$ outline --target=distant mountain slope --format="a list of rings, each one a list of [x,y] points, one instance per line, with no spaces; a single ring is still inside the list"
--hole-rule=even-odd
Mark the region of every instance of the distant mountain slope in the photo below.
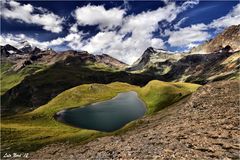
[[[102,62],[102,59],[98,60],[94,59],[95,57],[89,54],[82,53],[78,55],[65,57],[67,58],[59,61],[52,65],[47,67],[43,70],[31,75],[32,76],[27,76],[18,84],[12,88],[7,91],[1,96],[2,102],[2,114],[7,113],[11,113],[31,110],[37,107],[46,103],[53,98],[58,94],[65,90],[81,84],[97,83],[101,83],[105,84],[117,81],[131,83],[129,84],[143,85],[155,78],[153,76],[138,74],[133,74],[123,71],[115,69]]]
[[[101,54],[103,55],[96,55],[95,58],[96,56],[96,61],[100,63],[103,63],[109,66],[110,67],[117,67],[121,69],[122,68],[126,68],[128,65],[127,64],[120,61],[106,54]]]
[[[240,49],[240,25],[232,26],[228,28],[223,32],[210,41],[192,50],[191,53],[185,53],[179,54],[166,51],[162,50],[157,50],[151,47],[149,47],[137,61],[131,66],[127,70],[131,72],[142,73],[153,75],[157,77],[161,80],[168,81],[181,81],[192,82],[196,83],[205,84],[209,82],[214,81],[225,79],[236,79],[240,77],[238,72],[239,68],[240,56],[240,51],[236,51]],[[199,54],[201,53],[209,53],[207,54]]]
[[[219,34],[213,39],[197,47],[195,47],[189,52],[192,53],[210,53],[218,51],[227,46],[230,46],[233,51],[239,51],[240,49],[240,23],[239,25],[235,25],[231,26],[223,31],[223,32]]]
[[[101,55],[93,55],[86,52],[81,52],[70,50],[58,53],[52,50],[41,51],[39,52],[34,52],[35,49],[25,52],[21,51],[10,45],[7,45],[0,48],[6,50],[12,50],[17,51],[12,54],[2,55],[1,58],[1,66],[2,70],[1,75],[2,114],[6,113],[5,111],[13,110],[10,105],[14,108],[16,106],[20,107],[19,111],[28,110],[36,107],[45,103],[62,91],[80,84],[89,83],[108,83],[118,81],[128,82],[134,84],[146,84],[149,80],[154,79],[149,77],[145,78],[141,77],[141,75],[134,75],[121,71],[128,65],[112,57],[105,54]],[[129,75],[133,75],[131,79]]]
[[[205,84],[209,82],[214,81],[226,79],[235,79],[239,77],[239,72],[238,74],[240,57],[240,52],[228,53],[230,52],[215,52],[217,53],[207,54],[198,54],[188,55],[184,57],[175,63],[171,66],[171,70],[166,74],[163,76],[165,80],[170,81],[179,81],[192,82],[201,84]],[[232,61],[228,61],[228,59],[233,59]]]
[[[2,94],[12,87],[13,87],[22,81],[24,77],[29,76],[43,69],[45,69],[54,64],[60,61],[65,61],[69,57],[75,58],[77,59],[86,61],[90,63],[99,63],[96,65],[102,65],[102,67],[109,68],[109,70],[121,70],[127,66],[126,64],[112,57],[105,54],[103,55],[93,55],[86,52],[79,52],[71,50],[58,53],[52,50],[39,51],[36,47],[29,52],[25,53],[10,45],[1,46],[2,55],[1,56],[1,83],[2,85],[1,90],[1,94]]]
[[[38,64],[32,64],[28,65],[22,69],[18,71],[15,71],[11,68],[13,68],[14,64],[9,62],[3,61],[1,63],[1,74],[0,72],[1,78],[1,95],[3,94],[13,87],[20,83],[26,76],[30,76],[34,74],[39,71],[43,70],[46,66]]]
[[[132,71],[141,70],[147,69],[151,67],[162,68],[161,64],[162,65],[170,66],[168,65],[176,61],[182,57],[182,55],[180,54],[175,53],[171,52],[161,49],[156,49],[152,47],[150,47],[146,49],[141,57],[130,67],[126,70]]]
[[[10,45],[1,46],[1,50],[2,54],[1,59],[2,60],[8,61],[16,65],[13,66],[14,70],[18,70],[29,64],[36,64],[51,65],[59,61],[64,60],[68,57],[73,57],[80,58],[77,56],[81,55],[81,58],[85,58],[87,61],[87,59],[92,62],[96,62],[104,64],[115,69],[122,69],[128,66],[128,65],[106,54],[98,55],[89,54],[89,53],[84,51],[78,52],[80,51],[69,50],[61,52],[56,52],[53,50],[43,50],[43,51],[36,47],[31,46],[31,45],[26,42],[24,42],[24,46],[20,49],[18,49]]]

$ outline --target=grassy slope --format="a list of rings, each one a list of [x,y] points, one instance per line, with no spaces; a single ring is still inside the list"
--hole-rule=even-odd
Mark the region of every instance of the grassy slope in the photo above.
[[[169,105],[173,104],[173,103],[178,101],[184,97],[195,91],[199,85],[189,83],[175,82],[165,82],[154,80],[152,81],[151,81],[145,86],[141,89],[139,93],[140,97],[144,100],[148,107],[148,113],[150,114],[158,111]]]
[[[125,83],[117,82],[109,84],[84,84],[65,91],[60,94],[48,103],[29,113],[6,118],[3,119],[1,123],[2,141],[2,150],[25,152],[34,150],[46,144],[63,141],[71,143],[74,142],[80,142],[93,139],[97,137],[112,134],[117,134],[131,128],[140,122],[140,120],[131,123],[122,129],[119,130],[114,133],[105,133],[91,130],[79,129],[68,126],[55,121],[53,118],[54,113],[63,109],[78,106],[80,106],[95,102],[109,99],[117,95],[118,93],[132,90],[138,92],[140,97],[144,100],[147,105],[148,111],[148,115],[163,108],[175,102],[194,91],[200,86],[198,85],[183,83],[168,83],[155,80],[150,82],[143,88]]]
[[[25,77],[32,74],[36,73],[36,72],[41,70],[45,68],[44,66],[40,65],[29,65],[27,66],[23,69],[17,72],[13,71],[10,68],[14,65],[8,62],[2,62],[1,65],[1,87],[0,94],[2,95],[7,91],[21,82],[24,78]]]

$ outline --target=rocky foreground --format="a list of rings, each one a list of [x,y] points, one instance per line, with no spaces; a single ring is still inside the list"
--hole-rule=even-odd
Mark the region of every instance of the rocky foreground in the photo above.
[[[223,81],[209,84],[199,88],[198,91],[178,103],[163,110],[152,116],[144,117],[140,126],[122,135],[99,138],[96,140],[83,145],[57,144],[48,146],[30,154],[30,159],[239,159],[240,147],[240,136],[239,127],[240,119],[239,115],[240,105],[240,81]]]

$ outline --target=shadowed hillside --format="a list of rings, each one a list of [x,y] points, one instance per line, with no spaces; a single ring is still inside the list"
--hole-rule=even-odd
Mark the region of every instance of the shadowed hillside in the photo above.
[[[70,57],[65,60],[58,62],[55,64],[42,71],[27,77],[20,82],[20,83],[9,90],[2,96],[2,113],[12,113],[32,110],[37,107],[46,103],[53,98],[58,94],[65,90],[81,84],[97,83],[101,83],[105,84],[117,81],[121,82],[125,82],[136,85],[140,85],[140,86],[145,84],[155,78],[152,76],[137,74],[133,74],[127,73],[123,71],[112,70],[103,65],[96,63],[87,62],[82,60],[75,57]]]

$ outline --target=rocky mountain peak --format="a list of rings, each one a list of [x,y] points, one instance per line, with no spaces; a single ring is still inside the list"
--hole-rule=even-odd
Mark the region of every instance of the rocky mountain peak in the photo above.
[[[41,49],[37,47],[32,45],[27,41],[24,41],[20,42],[21,46],[20,44],[19,50],[23,52],[23,53],[27,53],[36,54],[42,51],[41,50]]]
[[[128,69],[131,70],[141,70],[145,68],[145,67],[149,67],[153,65],[157,65],[157,63],[159,63],[167,61],[174,61],[180,59],[182,56],[173,52],[162,49],[157,49],[152,47],[148,47],[144,52],[142,56]]]
[[[6,46],[1,46],[1,55],[7,57],[14,54],[18,54],[22,52],[21,51],[9,44],[4,45]]]
[[[14,47],[9,44],[8,44],[4,46],[8,51],[12,51],[10,50],[15,51],[18,49]]]
[[[153,47],[149,47],[145,50],[144,54],[145,52],[150,53],[155,52],[155,49]]]
[[[157,51],[159,50],[152,48],[154,47],[148,47],[144,52],[142,55],[134,64],[137,64],[143,61],[149,61],[149,60],[152,55],[157,53],[161,54],[162,53]]]

